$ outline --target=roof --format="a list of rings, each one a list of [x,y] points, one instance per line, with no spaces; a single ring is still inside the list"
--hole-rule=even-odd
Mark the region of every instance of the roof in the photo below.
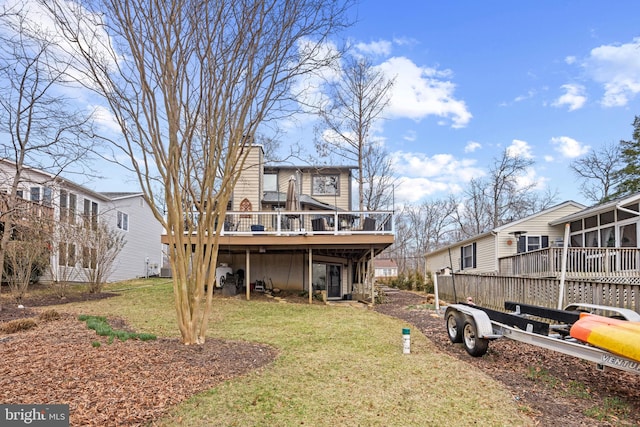
[[[586,206],[571,200],[569,200],[553,206],[528,216],[505,224],[494,229],[471,237],[437,249],[430,252],[426,255],[437,253],[468,243],[475,241],[486,236],[504,231],[517,225],[531,220],[537,217],[567,206],[573,206],[577,208],[583,208]],[[557,220],[549,223],[551,225],[556,225]]]
[[[618,207],[623,207],[632,203],[640,201],[640,193],[635,193],[635,194],[610,201],[589,207],[575,213],[550,222],[550,225],[559,225],[565,223],[571,222],[578,219],[608,211]]]
[[[383,258],[377,258],[375,259],[374,260],[374,267],[377,268],[397,268],[397,264],[396,263],[393,259]]]
[[[23,166],[24,170],[46,177],[47,181],[55,182],[59,185],[68,189],[75,189],[84,193],[91,195],[97,199],[108,200],[108,197],[103,194],[90,189],[86,187],[64,178],[59,175],[53,174],[43,170],[27,166]],[[16,163],[10,160],[6,159],[0,159],[3,162],[15,166]]]
[[[321,210],[336,210],[341,211],[343,210],[335,207],[335,206],[321,202],[314,198],[310,196],[302,193],[299,197],[300,204],[303,205],[312,206]],[[263,203],[280,204],[284,205],[286,201],[286,193],[284,193],[273,191],[265,191],[263,197]]]
[[[141,196],[144,194],[141,192],[100,192],[100,194],[101,194],[108,198],[112,200],[128,198],[133,197]]]
[[[334,171],[347,170],[353,170],[359,168],[356,166],[352,166],[346,165],[338,166],[316,165],[265,165],[264,168],[266,170],[291,170],[310,171],[314,171],[318,173],[329,173]]]

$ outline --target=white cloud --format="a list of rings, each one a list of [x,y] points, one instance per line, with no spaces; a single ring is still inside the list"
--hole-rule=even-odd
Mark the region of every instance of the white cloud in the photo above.
[[[354,45],[355,49],[360,53],[367,55],[371,55],[386,56],[390,54],[392,49],[392,42],[384,40],[380,40],[378,41],[374,41],[369,43],[365,43],[361,42]]]
[[[456,159],[452,154],[438,154],[429,156],[422,153],[404,152],[395,152],[390,154],[396,171],[402,171],[401,184],[396,187],[396,199],[401,202],[414,202],[436,193],[454,194],[461,192],[463,187],[473,178],[477,178],[486,175],[483,170],[475,166],[477,160],[471,159]]]
[[[401,204],[406,203],[415,203],[420,201],[427,197],[437,193],[458,193],[462,190],[460,186],[454,183],[440,182],[423,178],[417,178],[403,177],[395,188],[395,192],[394,197],[397,203]]]
[[[407,118],[415,120],[420,120],[431,115],[446,119],[446,122],[452,122],[451,126],[455,128],[465,127],[472,117],[464,101],[459,100],[454,97],[455,84],[448,80],[452,76],[450,71],[418,66],[408,58],[402,57],[393,57],[378,66],[389,78],[395,78],[395,83],[391,92],[390,102],[385,114],[394,118]]]
[[[545,162],[553,162],[555,160],[553,156],[549,155],[545,155],[544,158]]]
[[[569,65],[576,63],[577,59],[575,56],[567,56],[565,59],[565,63]]]
[[[548,178],[537,176],[536,170],[532,167],[526,170],[525,174],[517,177],[516,181],[516,185],[520,188],[528,188],[533,184],[532,190],[542,190],[546,187],[549,180]]]
[[[469,142],[468,142],[464,149],[464,152],[467,153],[474,152],[482,147],[481,144],[475,141],[471,141]]]
[[[555,146],[555,150],[562,154],[564,157],[571,158],[575,158],[585,154],[590,150],[590,146],[585,145],[574,139],[566,136],[559,137],[553,137],[551,140],[551,144]]]
[[[412,130],[409,130],[404,134],[403,139],[410,142],[414,142],[417,138],[417,136],[416,131]]]
[[[119,134],[121,133],[121,129],[114,116],[111,111],[106,108],[102,106],[96,105],[88,106],[88,109],[92,111],[92,116],[95,121],[98,125],[111,132]]]
[[[601,101],[602,105],[606,107],[624,106],[640,92],[640,37],[634,38],[632,42],[620,45],[605,45],[592,49],[588,58],[584,61],[583,66],[589,75],[597,82],[603,85],[605,92]]]
[[[533,158],[533,156],[531,153],[531,146],[527,142],[520,140],[514,139],[511,145],[507,147],[506,151],[509,157],[520,157],[528,159]]]
[[[556,107],[561,107],[565,105],[569,105],[569,111],[573,111],[579,109],[583,107],[585,103],[587,98],[584,94],[586,88],[582,85],[576,84],[565,84],[560,87],[565,90],[565,94],[561,96],[555,101],[551,104]]]

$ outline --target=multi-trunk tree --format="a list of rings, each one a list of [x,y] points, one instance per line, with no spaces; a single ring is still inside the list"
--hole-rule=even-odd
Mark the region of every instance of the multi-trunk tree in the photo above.
[[[204,343],[213,301],[214,275],[219,245],[218,239],[229,200],[240,171],[247,166],[246,161],[254,136],[265,122],[290,114],[297,94],[292,92],[296,78],[333,62],[335,57],[324,54],[323,44],[333,32],[343,28],[346,5],[340,1],[294,0],[228,0],[195,2],[187,0],[152,0],[144,2],[129,0],[80,1],[72,8],[67,1],[39,0],[55,19],[57,30],[68,42],[67,55],[77,59],[75,73],[86,87],[100,95],[118,123],[121,133],[112,142],[129,157],[145,197],[167,233],[178,324],[184,344]]]

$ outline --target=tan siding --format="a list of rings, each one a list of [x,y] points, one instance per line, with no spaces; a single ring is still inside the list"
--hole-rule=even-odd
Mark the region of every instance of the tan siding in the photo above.
[[[477,268],[474,270],[469,270],[465,269],[465,272],[469,271],[482,272],[494,272],[497,270],[495,256],[495,236],[489,235],[482,238],[477,241],[476,256],[476,263]]]
[[[246,197],[251,203],[253,212],[261,210],[260,206],[262,190],[261,186],[263,169],[263,156],[262,147],[258,146],[254,146],[248,155],[244,171],[243,169],[234,190],[232,210],[240,210],[240,204]]]
[[[549,222],[576,212],[581,210],[574,206],[565,206],[536,217],[501,230],[498,235],[498,258],[513,255],[517,253],[517,240],[512,233],[516,231],[525,231],[527,235],[534,236],[549,236],[549,245],[553,245],[556,240],[562,240],[564,236],[564,225],[560,225],[553,227],[549,225]]]

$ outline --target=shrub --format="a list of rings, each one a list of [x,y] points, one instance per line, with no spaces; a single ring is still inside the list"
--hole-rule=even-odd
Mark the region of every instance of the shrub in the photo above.
[[[4,333],[10,334],[31,329],[37,326],[36,321],[32,318],[26,318],[24,319],[18,319],[10,321],[0,326],[0,331]]]
[[[42,321],[50,321],[59,320],[60,318],[60,314],[54,309],[49,309],[39,314],[38,319]]]

